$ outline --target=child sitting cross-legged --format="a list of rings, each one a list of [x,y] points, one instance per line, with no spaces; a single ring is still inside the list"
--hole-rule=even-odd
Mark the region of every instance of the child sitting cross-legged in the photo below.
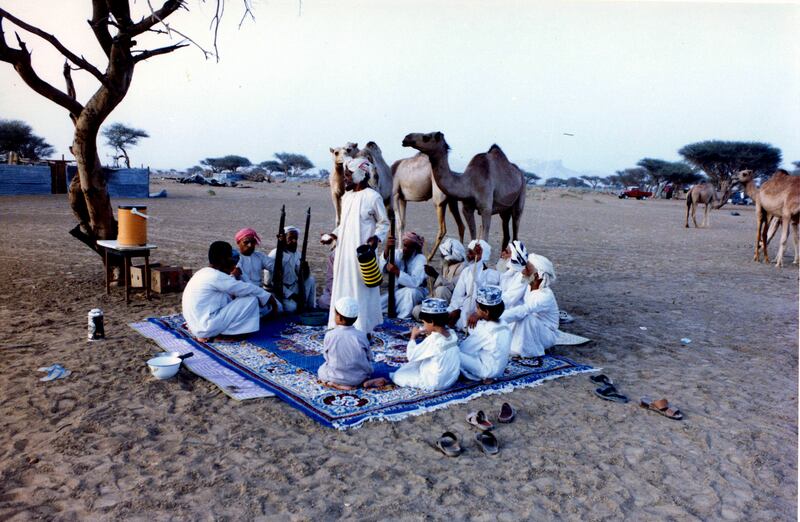
[[[424,328],[413,327],[406,353],[408,362],[390,375],[393,382],[400,386],[419,388],[430,391],[447,389],[455,383],[460,374],[460,360],[456,334],[446,326],[449,318],[446,300],[435,298],[429,298],[422,301],[420,316]],[[423,331],[428,336],[418,345],[416,339]]]
[[[318,371],[318,377],[325,385],[336,389],[347,390],[352,390],[361,385],[365,387],[378,387],[387,384],[386,379],[379,378],[368,380],[372,373],[372,356],[367,335],[353,326],[357,319],[359,311],[358,303],[353,297],[341,297],[335,304],[335,321],[337,326],[325,334],[323,353],[325,361]]]
[[[485,286],[478,289],[476,295],[477,310],[470,320],[469,336],[460,344],[461,373],[467,378],[473,380],[482,380],[487,383],[502,375],[508,363],[511,343],[511,329],[509,325],[499,319],[505,310],[500,287],[496,286]]]

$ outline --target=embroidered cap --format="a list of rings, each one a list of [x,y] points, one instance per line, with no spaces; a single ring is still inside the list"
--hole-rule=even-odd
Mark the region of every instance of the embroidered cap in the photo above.
[[[493,306],[502,302],[502,292],[500,287],[491,285],[481,287],[477,290],[476,299],[477,303],[487,306]]]
[[[422,301],[421,308],[421,313],[434,314],[447,314],[448,304],[444,299],[434,298],[427,298]]]
[[[338,313],[344,317],[349,318],[357,318],[359,310],[358,302],[352,297],[347,296],[341,298],[336,301],[335,305],[335,309]]]

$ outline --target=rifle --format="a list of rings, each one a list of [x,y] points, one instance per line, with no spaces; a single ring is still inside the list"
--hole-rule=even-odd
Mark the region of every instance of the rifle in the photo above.
[[[395,291],[395,275],[391,272],[389,272],[388,279],[388,306],[387,313],[388,317],[393,318],[397,317]],[[390,208],[388,212],[388,216],[390,223],[390,238],[395,239],[395,217],[393,209]],[[395,246],[389,247],[388,262],[395,263]]]
[[[283,252],[285,247],[284,242],[279,239],[277,244],[272,281],[272,291],[277,301],[282,301],[284,297],[283,276]],[[279,223],[279,229],[278,236],[284,234],[285,220],[285,205],[282,205]]]
[[[307,210],[303,241],[300,263],[300,271],[298,279],[299,291],[301,296],[301,300],[298,304],[298,311],[302,311],[305,306],[305,279],[304,268],[306,264],[307,248],[309,234],[310,220],[310,206]]]

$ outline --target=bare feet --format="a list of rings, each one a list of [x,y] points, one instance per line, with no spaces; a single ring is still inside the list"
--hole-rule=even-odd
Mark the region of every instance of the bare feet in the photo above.
[[[367,380],[362,383],[362,387],[367,389],[372,388],[377,388],[385,386],[389,384],[389,381],[385,378],[381,377]]]
[[[351,391],[355,389],[355,387],[340,384],[331,382],[322,381],[323,384],[328,387],[339,390],[347,391]]]
[[[207,343],[212,339],[208,338],[204,338],[198,337],[195,339],[199,342],[203,343]]]
[[[488,379],[483,379],[482,382],[483,384],[488,385],[493,384],[495,381],[495,379],[491,378],[486,378]]]

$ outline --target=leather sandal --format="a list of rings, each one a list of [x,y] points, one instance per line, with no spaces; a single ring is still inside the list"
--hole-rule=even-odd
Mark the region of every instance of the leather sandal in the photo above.
[[[643,397],[640,402],[640,406],[649,410],[653,411],[673,420],[683,420],[683,415],[679,409],[670,406],[668,400],[664,398],[654,401],[648,397]]]

